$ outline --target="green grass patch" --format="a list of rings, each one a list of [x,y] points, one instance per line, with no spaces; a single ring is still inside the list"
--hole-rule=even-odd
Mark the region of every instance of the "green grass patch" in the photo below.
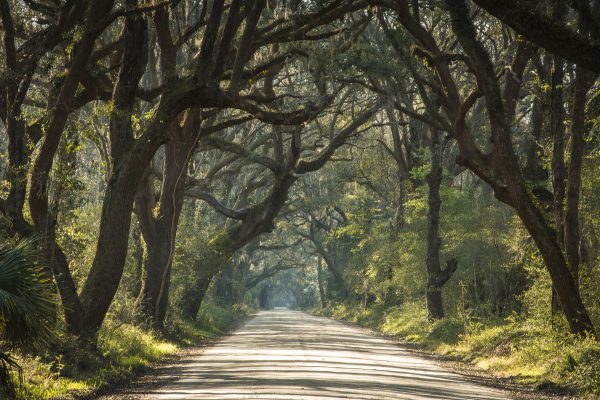
[[[346,304],[339,304],[317,313],[336,319],[354,322],[364,326],[377,329],[387,335],[400,338],[406,342],[419,344],[430,351],[448,358],[469,362],[497,376],[517,378],[522,383],[536,386],[550,383],[593,396],[600,395],[600,343],[592,339],[577,338],[565,332],[565,328],[559,324],[531,319],[521,318],[491,319],[487,320],[451,317],[435,321],[428,320],[425,304],[407,303],[401,306],[391,308],[384,312],[377,308],[372,310]]]

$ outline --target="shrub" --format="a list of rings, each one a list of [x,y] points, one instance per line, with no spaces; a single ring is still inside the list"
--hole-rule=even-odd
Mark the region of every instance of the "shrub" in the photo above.
[[[16,244],[5,242],[0,244],[0,345],[21,348],[29,347],[50,337],[53,325],[52,319],[56,311],[56,303],[50,282],[39,264],[39,257],[36,249],[32,243],[27,241],[22,241]],[[0,390],[11,396],[15,396],[15,386],[11,373],[15,369],[21,383],[22,379],[21,369],[14,357],[7,353],[0,351]]]

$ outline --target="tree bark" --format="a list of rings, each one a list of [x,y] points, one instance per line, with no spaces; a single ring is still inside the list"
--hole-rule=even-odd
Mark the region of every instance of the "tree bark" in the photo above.
[[[169,286],[170,279],[169,251],[170,253],[170,234],[164,232],[152,241],[147,241],[148,247],[148,255],[145,264],[145,272],[141,292],[141,297],[140,308],[143,318],[155,329],[162,330],[166,311],[168,296],[160,294],[162,285]]]
[[[81,333],[92,338],[96,335],[101,326],[119,285],[123,271],[127,252],[129,231],[131,220],[131,214],[136,185],[143,173],[143,169],[139,171],[132,171],[128,174],[113,174],[108,184],[103,201],[100,230],[98,236],[97,249],[92,267],[81,293],[81,300],[85,311],[83,327],[85,331]]]
[[[189,320],[195,320],[201,306],[203,300],[207,292],[214,275],[214,274],[209,271],[200,272],[200,273],[193,285],[184,287],[184,292],[182,297],[182,301],[180,306],[183,317]]]
[[[436,130],[432,130],[430,143],[431,161],[431,170],[426,178],[428,186],[428,194],[427,255],[426,259],[427,273],[427,306],[429,318],[434,319],[444,318],[444,312],[442,294],[442,287],[450,278],[456,269],[457,264],[455,261],[449,262],[447,268],[442,271],[440,263],[440,249],[441,245],[440,230],[440,211],[441,205],[440,188],[443,174],[442,159],[442,145],[440,142],[440,133]]]
[[[114,110],[111,114],[110,121],[111,155],[113,160],[110,178],[104,196],[96,254],[90,271],[81,293],[81,300],[85,315],[83,319],[83,337],[93,339],[100,328],[116,292],[122,276],[127,252],[132,207],[137,186],[160,141],[147,139],[142,146],[135,142],[130,117],[132,113],[136,90],[145,68],[147,56],[146,23],[143,16],[135,15],[127,18],[123,35],[124,39],[124,48],[121,66],[113,95]],[[168,115],[161,115],[160,105],[148,130],[161,130],[172,118]]]
[[[472,140],[464,126],[464,121],[459,121],[456,137],[461,151],[461,157],[458,161],[469,168],[494,188],[496,197],[514,208],[526,228],[534,240],[543,258],[572,333],[580,335],[595,335],[594,327],[583,303],[577,286],[569,270],[563,253],[558,243],[555,231],[551,229],[544,216],[535,205],[523,179],[518,160],[514,152],[511,136],[510,121],[507,121],[502,98],[493,66],[485,49],[477,39],[474,27],[469,15],[469,10],[464,0],[445,0],[451,16],[453,29],[472,63],[472,67],[477,73],[479,89],[484,93],[488,117],[490,122],[492,150],[490,154],[483,154],[474,147]]]
[[[585,144],[584,139],[587,128],[586,123],[586,105],[587,95],[597,75],[577,66],[574,87],[574,94],[572,110],[571,139],[566,194],[566,207],[564,223],[564,229],[565,251],[568,265],[577,286],[579,282],[580,248],[581,236],[579,220],[579,206],[581,186],[581,174]]]
[[[159,330],[163,328],[167,310],[171,271],[178,223],[183,204],[186,171],[189,160],[194,150],[200,131],[200,116],[198,110],[190,110],[186,115],[182,127],[177,120],[171,124],[169,131],[170,140],[165,146],[161,193],[157,215],[153,216],[154,202],[154,193],[148,180],[149,176],[140,184],[136,198],[136,209],[142,228],[142,233],[148,249],[148,256],[145,266],[145,275],[143,280],[140,305],[143,316],[150,322],[153,327]]]
[[[324,283],[322,265],[322,261],[321,257],[318,257],[317,266],[317,274],[319,293],[320,298],[321,306],[323,309],[327,308],[327,298],[326,296]]]
[[[332,254],[323,246],[319,239],[311,235],[311,239],[317,251],[325,263],[335,280],[338,285],[340,292],[341,299],[344,300],[348,299],[350,292],[348,285],[346,281],[343,273]]]
[[[550,112],[551,120],[550,124],[553,143],[551,164],[552,178],[552,185],[554,198],[553,205],[553,212],[556,237],[559,246],[563,247],[564,243],[564,212],[565,190],[565,182],[567,175],[564,158],[565,152],[565,113],[563,89],[564,71],[564,63],[560,58],[553,56],[553,64],[551,76],[550,105]],[[555,291],[553,289],[551,305],[553,314],[559,313],[560,309],[560,304]]]
[[[531,113],[531,135],[528,141],[526,163],[524,169],[524,175],[525,179],[538,183],[542,182],[545,184],[548,177],[547,171],[545,171],[541,163],[540,156],[540,152],[542,148],[540,144],[542,137],[543,124],[545,107],[538,98],[534,98]]]

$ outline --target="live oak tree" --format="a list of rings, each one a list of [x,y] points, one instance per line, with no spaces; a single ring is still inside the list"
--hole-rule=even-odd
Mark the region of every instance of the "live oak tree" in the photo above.
[[[55,7],[32,7],[28,12],[43,14],[41,28],[34,27],[17,52],[12,10],[9,2],[2,2],[6,64],[11,73],[6,88],[8,94],[5,113],[10,141],[10,192],[3,206],[14,230],[21,235],[44,231],[46,249],[65,305],[66,318],[71,332],[93,337],[100,327],[116,291],[123,271],[133,201],[136,188],[156,150],[168,140],[168,127],[177,116],[188,108],[237,108],[268,122],[279,124],[295,124],[306,120],[323,107],[321,102],[294,109],[274,112],[262,107],[275,99],[240,94],[250,80],[293,53],[276,54],[273,59],[247,67],[253,56],[264,46],[281,41],[312,39],[312,31],[363,6],[357,3],[325,5],[313,10],[296,3],[295,18],[276,19],[267,9],[264,1],[243,5],[238,2],[225,9],[223,2],[205,3],[196,18],[177,40],[169,37],[167,4],[145,6],[131,0],[118,9],[111,1],[97,2],[57,3]],[[110,100],[112,105],[110,120],[110,174],[106,190],[95,260],[79,296],[68,271],[67,262],[54,240],[55,219],[49,212],[47,197],[48,180],[54,157],[70,113],[92,100]],[[58,85],[53,86],[47,112],[37,124],[24,125],[25,118],[19,117],[40,58],[59,46],[73,52],[63,62],[68,73],[57,77]],[[157,40],[161,53],[164,82],[157,88],[141,88],[140,83],[146,69],[148,42],[147,14],[153,13]],[[155,103],[142,131],[134,132],[130,117],[139,98]],[[199,51],[187,65],[172,65],[185,42],[192,42],[196,35],[200,38]],[[96,45],[100,38],[124,19],[124,27],[120,39],[101,48]],[[30,151],[24,133],[29,132],[33,142],[41,140],[40,150],[34,160],[31,174],[26,174]],[[101,74],[95,77],[94,63],[117,62],[118,74]],[[26,184],[29,177],[33,190],[29,190],[29,204],[34,228],[23,217]],[[77,32],[71,48],[67,32]],[[324,37],[336,34],[324,32]]]
[[[190,0],[142,1],[0,0],[0,240],[30,238],[44,260],[44,279],[52,282],[61,301],[58,309],[45,309],[49,320],[93,350],[100,332],[116,320],[170,333],[182,318],[192,320],[214,305],[230,309],[243,302],[266,307],[287,299],[297,307],[348,307],[383,315],[416,305],[432,319],[522,316],[538,313],[530,301],[534,292],[549,303],[553,286],[553,326],[576,334],[593,336],[598,320],[598,205],[599,37],[600,0],[550,2],[466,0],[415,1],[395,0],[250,1]]]
[[[273,158],[261,155],[245,149],[235,142],[208,137],[205,142],[219,149],[238,155],[263,167],[272,177],[266,189],[259,185],[255,187],[250,183],[250,193],[243,189],[238,197],[234,208],[228,207],[208,193],[190,191],[190,194],[207,201],[219,212],[231,219],[213,238],[204,252],[203,265],[198,266],[199,277],[193,281],[199,285],[198,290],[193,289],[188,291],[190,295],[187,301],[195,306],[187,312],[189,317],[195,316],[207,286],[213,276],[224,269],[234,253],[261,235],[272,231],[275,220],[287,200],[290,188],[302,175],[317,171],[331,158],[337,149],[345,144],[348,139],[358,133],[378,109],[375,105],[357,114],[351,123],[344,124],[340,127],[332,126],[332,132],[327,132],[329,142],[321,148],[314,147],[314,144],[323,140],[324,136],[313,130],[312,134],[303,134],[302,125],[293,129],[276,142],[268,145],[276,147],[272,150]],[[248,197],[254,190],[262,188],[263,195],[257,198],[253,204],[248,202]],[[289,147],[287,152],[283,146]],[[307,130],[311,131],[309,123]]]
[[[425,82],[443,109],[448,120],[440,120],[436,110],[429,107],[426,112],[434,116],[434,126],[441,121],[446,131],[457,141],[460,152],[457,162],[471,170],[492,187],[498,199],[510,205],[515,209],[537,245],[544,259],[572,332],[576,333],[593,332],[593,327],[557,240],[556,234],[550,229],[548,221],[536,204],[533,196],[527,189],[512,142],[511,124],[514,118],[521,77],[532,52],[526,43],[519,44],[511,69],[513,73],[506,78],[504,93],[501,92],[490,56],[478,39],[465,2],[446,2],[454,31],[465,53],[466,59],[461,54],[449,53],[441,49],[433,35],[421,25],[406,2],[397,2],[391,5],[399,22],[424,52],[417,53],[436,71],[435,83]],[[482,149],[477,144],[465,119],[469,111],[483,95],[489,121],[490,147]],[[464,99],[459,92],[457,81],[450,68],[450,62],[465,63],[475,75],[476,86]],[[423,79],[417,75],[415,79]]]

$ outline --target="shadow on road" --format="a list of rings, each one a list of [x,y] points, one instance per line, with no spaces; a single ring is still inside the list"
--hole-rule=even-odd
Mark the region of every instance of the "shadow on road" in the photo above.
[[[290,310],[262,311],[235,333],[208,350],[201,357],[175,365],[169,373],[178,378],[149,397],[164,400],[173,399],[408,399],[485,399],[492,400],[509,398],[503,392],[478,385],[459,375],[450,372],[385,339],[367,334],[360,330],[326,319]]]

